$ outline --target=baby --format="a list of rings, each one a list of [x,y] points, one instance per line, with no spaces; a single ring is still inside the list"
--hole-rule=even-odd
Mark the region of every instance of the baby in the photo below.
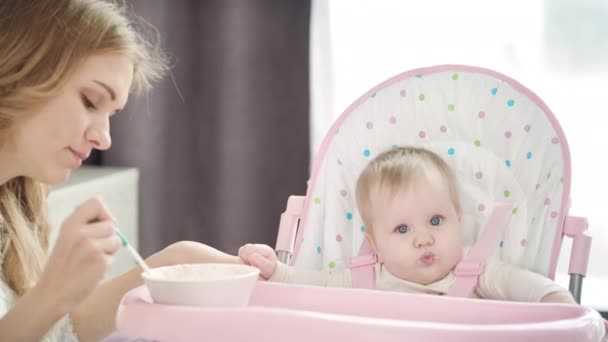
[[[466,251],[462,243],[460,222],[461,209],[456,180],[449,166],[437,154],[422,148],[405,147],[389,150],[379,155],[368,164],[359,177],[356,187],[356,199],[358,208],[366,228],[365,237],[379,259],[375,267],[376,289],[440,295],[445,295],[455,282],[454,269]],[[576,303],[569,292],[545,277],[489,257],[473,294],[479,298],[531,302],[551,302]],[[296,269],[279,262],[273,249],[267,245],[247,244],[239,249],[239,256],[244,262],[260,269],[262,278],[272,281],[297,283],[323,286],[352,287],[352,276],[350,270],[336,271],[312,271]]]

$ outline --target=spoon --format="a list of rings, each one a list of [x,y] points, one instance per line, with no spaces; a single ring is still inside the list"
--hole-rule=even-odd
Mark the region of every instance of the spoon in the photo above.
[[[122,245],[126,248],[138,263],[144,270],[144,271],[148,273],[152,271],[150,268],[139,254],[132,246],[132,245],[128,243],[128,241],[122,232],[119,229],[115,229],[116,233],[119,237],[121,240]]]

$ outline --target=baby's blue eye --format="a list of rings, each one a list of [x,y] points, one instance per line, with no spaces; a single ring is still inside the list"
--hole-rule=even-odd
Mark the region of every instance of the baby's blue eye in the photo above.
[[[399,233],[400,234],[404,234],[408,232],[409,231],[409,227],[406,225],[400,225],[395,228],[395,232]]]
[[[439,216],[433,216],[430,221],[431,225],[436,226],[441,224],[442,220],[443,219]]]

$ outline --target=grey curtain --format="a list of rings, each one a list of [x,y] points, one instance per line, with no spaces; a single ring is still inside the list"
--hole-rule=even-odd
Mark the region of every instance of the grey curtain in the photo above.
[[[175,62],[171,77],[158,84],[147,97],[130,99],[127,108],[111,122],[113,142],[111,149],[98,155],[94,162],[101,165],[131,166],[140,168],[140,248],[143,254],[148,255],[175,241],[187,239],[203,242],[233,254],[244,242],[262,242],[274,245],[279,219],[289,194],[305,194],[309,163],[309,31],[310,1],[258,0],[217,0],[201,1],[129,0],[128,4],[134,13],[156,27],[160,33],[165,47]]]

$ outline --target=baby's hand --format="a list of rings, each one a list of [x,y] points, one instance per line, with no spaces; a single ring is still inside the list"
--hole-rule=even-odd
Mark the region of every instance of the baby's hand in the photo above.
[[[266,280],[272,277],[276,269],[278,260],[277,259],[276,252],[270,246],[261,244],[246,244],[239,249],[238,254],[241,259],[247,264],[256,267],[260,270],[260,276]]]
[[[541,300],[541,302],[550,303],[557,303],[576,304],[576,302],[570,293],[569,291],[563,290],[564,291],[560,291],[552,292],[544,296]]]

